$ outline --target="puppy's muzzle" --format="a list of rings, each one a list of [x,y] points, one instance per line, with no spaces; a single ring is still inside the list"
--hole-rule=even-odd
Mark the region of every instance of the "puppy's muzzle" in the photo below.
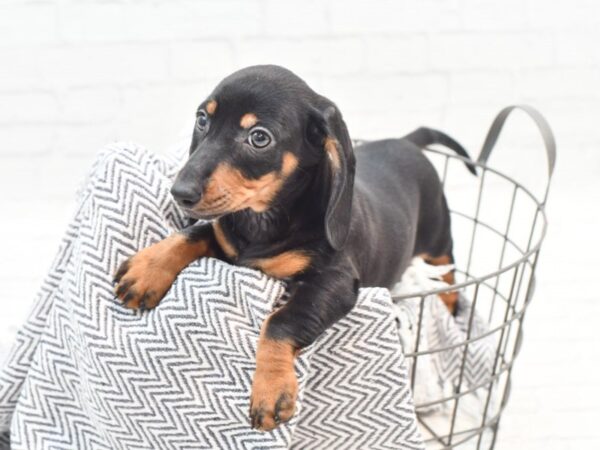
[[[171,194],[180,206],[186,209],[192,209],[200,202],[202,195],[201,187],[197,183],[193,183],[182,181],[176,181],[171,189]]]

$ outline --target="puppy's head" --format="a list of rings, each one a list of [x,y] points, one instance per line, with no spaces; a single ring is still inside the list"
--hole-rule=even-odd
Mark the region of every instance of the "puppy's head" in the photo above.
[[[199,107],[188,161],[178,175],[172,189],[173,198],[193,217],[209,219],[246,209],[260,213],[299,195],[299,191],[315,183],[322,186],[321,198],[315,200],[315,204],[324,204],[325,234],[332,247],[338,249],[345,243],[349,228],[354,175],[354,157],[348,131],[336,106],[329,100],[315,93],[305,82],[288,70],[275,66],[253,66],[239,71],[224,79]]]

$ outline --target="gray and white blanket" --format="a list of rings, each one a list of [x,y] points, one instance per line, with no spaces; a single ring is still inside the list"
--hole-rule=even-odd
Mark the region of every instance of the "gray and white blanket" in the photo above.
[[[170,183],[182,159],[159,157],[134,144],[114,144],[102,150],[78,196],[77,207],[53,264],[35,300],[30,316],[18,333],[15,344],[0,373],[0,449],[212,449],[219,448],[302,449],[364,448],[423,449],[424,443],[417,421],[400,337],[410,331],[398,329],[395,310],[388,290],[377,288],[362,289],[355,309],[298,357],[296,368],[300,384],[298,412],[292,421],[267,434],[252,430],[249,425],[248,408],[256,345],[261,324],[284,292],[284,285],[256,271],[230,265],[211,258],[200,259],[183,271],[161,304],[149,313],[126,310],[114,297],[111,277],[118,265],[137,250],[163,238],[184,225],[184,218],[169,195]],[[430,376],[437,382],[442,372]],[[418,383],[428,383],[426,374]]]

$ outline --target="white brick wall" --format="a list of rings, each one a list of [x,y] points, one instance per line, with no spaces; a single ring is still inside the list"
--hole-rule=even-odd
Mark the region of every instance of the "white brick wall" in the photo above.
[[[598,205],[600,148],[600,2],[593,0],[249,0],[0,0],[0,247],[4,256],[0,262],[0,349],[26,313],[29,302],[51,258],[69,212],[73,191],[96,150],[110,139],[136,140],[157,151],[166,148],[182,128],[190,125],[195,108],[221,78],[237,68],[258,63],[280,63],[298,72],[317,90],[339,103],[354,137],[398,136],[422,123],[448,130],[476,154],[494,113],[504,105],[522,101],[538,107],[552,123],[559,146],[559,164],[554,191],[557,204],[572,209],[569,218],[557,207],[549,217],[561,234],[550,234],[547,254],[558,260],[573,247],[565,247],[563,236],[578,235],[581,226],[597,231],[600,214],[590,212],[591,205]],[[516,367],[515,397],[507,413],[505,442],[521,448],[568,448],[569,438],[577,436],[582,448],[600,447],[600,432],[580,428],[598,422],[599,393],[589,382],[579,390],[574,385],[561,391],[561,379],[558,375],[536,390],[535,377],[558,362],[545,345],[548,325],[526,339],[523,371]],[[529,163],[524,147],[539,151],[539,139],[528,122],[515,119],[505,137],[506,156],[497,158],[513,173],[528,179],[543,173],[538,163]],[[549,260],[541,277],[553,286],[562,275]],[[545,397],[558,392],[570,396],[564,407],[552,409]],[[556,427],[564,420],[579,426],[577,432],[552,433],[545,424]],[[585,197],[580,202],[589,215],[580,221],[570,199]],[[561,312],[561,297],[546,289],[547,302]],[[537,319],[541,322],[554,318],[539,307]],[[575,322],[563,335],[581,335]],[[573,275],[565,278],[585,285],[586,279]],[[597,350],[589,344],[584,350],[597,356]],[[586,319],[586,302],[578,319]],[[587,253],[598,255],[600,248],[588,249]],[[535,323],[535,309],[527,320]],[[578,339],[578,349],[589,341]],[[571,286],[562,285],[562,296]],[[588,364],[581,371],[599,367]],[[574,272],[573,263],[563,270]],[[520,420],[532,426],[517,426]]]
[[[559,139],[587,146],[598,145],[599,135],[574,130],[581,107],[591,116],[600,114],[596,85],[600,77],[600,52],[595,45],[600,39],[600,8],[590,0],[525,1],[453,0],[373,1],[341,0],[293,2],[279,0],[213,1],[20,1],[5,1],[0,4],[0,103],[0,131],[11,140],[28,139],[23,136],[47,126],[56,134],[52,144],[39,142],[40,152],[69,148],[70,134],[81,135],[81,127],[100,128],[89,148],[79,147],[87,155],[108,137],[137,139],[157,148],[163,148],[189,117],[194,107],[220,78],[236,68],[253,63],[274,62],[289,66],[342,106],[355,136],[396,135],[421,122],[443,127],[459,123],[468,124],[481,114],[488,118],[502,104],[525,100],[546,111],[556,128]],[[462,137],[472,147],[479,143],[483,130],[479,128]]]

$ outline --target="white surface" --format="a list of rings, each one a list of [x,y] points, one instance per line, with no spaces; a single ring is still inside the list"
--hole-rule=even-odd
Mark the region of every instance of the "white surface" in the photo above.
[[[540,108],[555,130],[559,147],[557,173],[550,200],[548,237],[541,255],[538,288],[526,320],[523,350],[516,364],[512,397],[502,422],[498,449],[600,448],[600,386],[597,375],[600,364],[597,325],[600,308],[597,280],[600,271],[598,229],[600,225],[600,132],[600,50],[600,4],[589,0],[506,0],[425,0],[377,1],[339,0],[289,2],[280,0],[166,1],[130,1],[6,0],[0,3],[0,146],[0,283],[3,287],[0,320],[0,342],[4,343],[24,317],[40,279],[48,266],[70,212],[72,195],[95,151],[110,139],[134,139],[153,149],[162,150],[191,118],[196,106],[225,74],[244,65],[267,62],[285,64],[340,105],[354,137],[398,136],[423,123],[447,130],[475,154],[494,114],[505,104],[524,101]],[[538,139],[529,121],[516,117],[492,163],[527,181],[534,181],[544,174]]]

